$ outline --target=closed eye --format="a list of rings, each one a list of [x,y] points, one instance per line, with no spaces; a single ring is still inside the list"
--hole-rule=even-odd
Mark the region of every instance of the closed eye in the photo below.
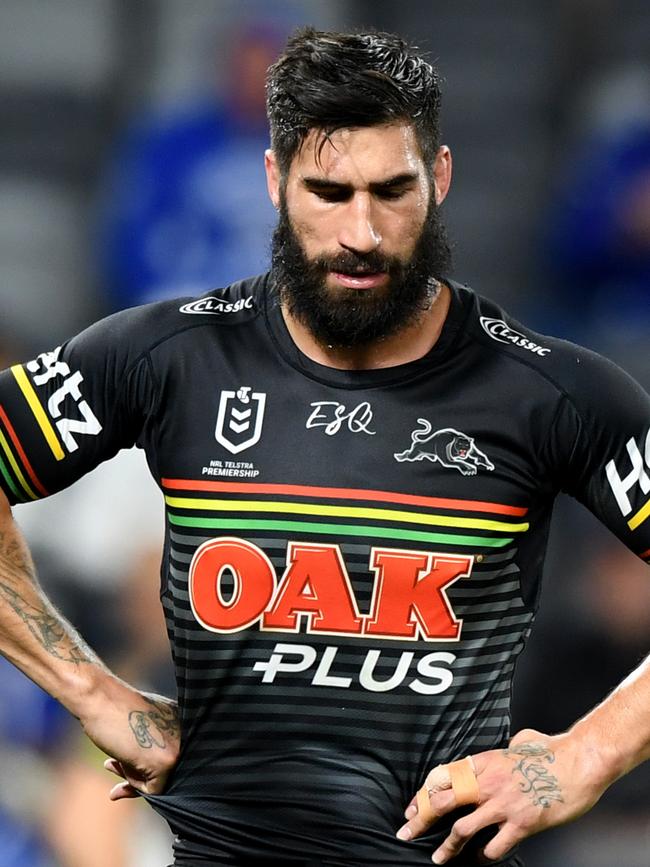
[[[375,192],[376,197],[381,199],[388,200],[397,200],[401,198],[406,194],[407,190],[403,188],[399,189],[394,189],[391,188],[379,190]]]
[[[386,180],[368,184],[369,192],[377,198],[387,201],[393,201],[398,200],[414,189],[419,177],[413,173],[403,173]],[[337,183],[321,178],[307,177],[302,180],[304,186],[309,191],[325,202],[334,203],[348,201],[354,193],[354,189],[351,184]]]
[[[414,189],[418,177],[414,174],[406,173],[379,183],[371,184],[370,189],[374,196],[387,200],[396,200],[402,197]]]
[[[352,194],[352,189],[351,185],[334,183],[322,179],[314,178],[307,178],[302,181],[307,190],[314,194],[323,201],[332,202],[340,202],[348,200]]]
[[[314,191],[317,196],[322,200],[328,202],[340,202],[347,201],[351,195],[351,191],[344,189],[333,189],[331,190],[324,190]]]

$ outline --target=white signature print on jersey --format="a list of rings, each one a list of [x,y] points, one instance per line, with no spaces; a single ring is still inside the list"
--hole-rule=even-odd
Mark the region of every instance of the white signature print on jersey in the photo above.
[[[373,412],[369,402],[362,402],[349,412],[344,404],[333,401],[320,401],[309,404],[314,408],[306,423],[306,429],[322,427],[327,435],[333,436],[345,425],[350,432],[355,433],[363,432],[375,436],[375,431],[370,430],[369,426],[372,422]]]

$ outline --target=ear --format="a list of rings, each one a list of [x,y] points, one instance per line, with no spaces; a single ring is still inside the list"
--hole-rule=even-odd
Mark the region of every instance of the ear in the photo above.
[[[434,161],[433,178],[436,205],[440,205],[446,197],[451,184],[452,172],[452,159],[450,150],[445,144],[439,148]]]
[[[280,173],[275,154],[272,149],[267,149],[264,156],[266,176],[267,178],[267,189],[273,206],[278,210],[280,201]]]

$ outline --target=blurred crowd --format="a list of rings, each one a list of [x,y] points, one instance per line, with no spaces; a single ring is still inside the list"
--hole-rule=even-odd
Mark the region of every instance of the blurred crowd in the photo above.
[[[55,12],[41,0],[4,0],[0,36],[0,118],[0,299],[3,304],[0,357],[3,366],[51,347],[111,310],[170,296],[200,292],[265,269],[274,214],[266,195],[262,158],[268,140],[264,111],[263,74],[293,27],[304,22],[326,27],[370,26],[400,31],[428,50],[445,77],[442,129],[456,157],[455,187],[444,212],[457,248],[455,277],[503,303],[531,326],[582,343],[611,356],[650,389],[650,360],[645,347],[650,328],[650,9],[646,3],[573,0],[474,3],[464,0],[396,4],[383,0],[280,0],[264,3],[253,0],[151,0],[133,5],[116,0],[58,0]],[[164,504],[136,449],[102,466],[68,491],[16,510],[48,593],[114,670],[140,687],[174,695],[173,675],[158,595]],[[61,707],[0,658],[0,867],[159,867],[171,861],[169,832],[152,811],[137,802],[108,802],[110,782],[100,756]],[[518,669],[513,724],[559,732],[606,694],[650,649],[650,574],[575,504],[559,500],[538,621]],[[650,867],[650,770],[641,768],[613,787],[587,818],[528,842],[521,848],[530,867]]]

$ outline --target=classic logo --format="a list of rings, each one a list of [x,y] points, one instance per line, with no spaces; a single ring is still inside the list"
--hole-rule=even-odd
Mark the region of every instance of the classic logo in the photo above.
[[[432,462],[438,462],[444,467],[456,469],[464,475],[475,475],[479,467],[492,472],[495,466],[482,451],[478,449],[473,438],[464,433],[451,428],[442,429],[432,432],[432,424],[425,419],[419,418],[418,423],[423,427],[412,432],[410,448],[400,453],[394,453],[396,461],[413,461],[428,460]]]
[[[257,443],[260,439],[264,415],[266,399],[266,393],[252,392],[252,387],[241,387],[236,391],[221,391],[215,433],[216,440],[229,451],[233,454],[237,454]]]
[[[550,348],[540,346],[519,332],[509,327],[504,320],[482,316],[480,319],[481,324],[486,333],[493,339],[502,343],[508,343],[525,349],[541,357],[545,356],[551,352]]]
[[[306,429],[321,427],[328,436],[333,436],[345,425],[350,432],[355,433],[363,432],[374,436],[377,431],[370,430],[369,426],[372,422],[373,414],[370,402],[362,402],[349,412],[344,404],[334,401],[311,402],[313,409],[306,423]]]
[[[215,296],[209,296],[209,297],[196,300],[182,305],[179,309],[180,312],[186,314],[207,314],[218,315],[232,313],[236,313],[244,309],[253,309],[254,304],[254,300],[252,296],[239,299],[233,302],[226,301]]]

